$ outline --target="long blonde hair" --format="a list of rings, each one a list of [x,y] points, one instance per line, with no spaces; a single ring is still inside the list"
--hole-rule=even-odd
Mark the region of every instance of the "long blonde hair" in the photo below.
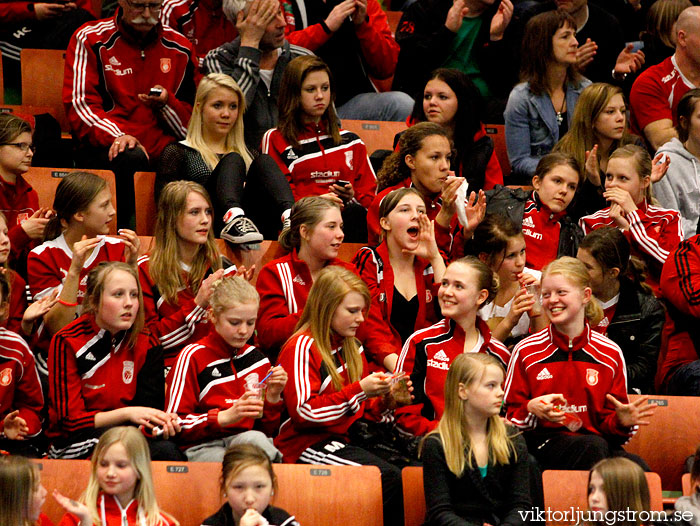
[[[579,260],[575,258],[567,256],[563,256],[551,262],[542,269],[541,282],[549,275],[562,275],[574,285],[582,289],[587,288],[592,288],[590,277],[584,264]],[[592,295],[590,300],[585,307],[585,316],[591,326],[594,327],[603,319],[604,313],[600,304],[596,298]]]
[[[241,89],[231,76],[220,73],[211,73],[201,79],[196,93],[194,105],[188,127],[186,140],[193,147],[198,150],[208,167],[213,170],[219,162],[219,157],[204,140],[203,133],[203,123],[202,114],[203,108],[214,89],[223,88],[231,91],[238,97],[238,117],[225,139],[225,153],[237,152],[243,159],[247,168],[253,160],[244,140],[244,125],[243,118],[246,108],[245,97]]]
[[[575,107],[570,129],[555,146],[553,150],[572,154],[577,160],[581,166],[585,165],[586,152],[592,150],[594,145],[599,142],[595,134],[594,123],[609,104],[610,100],[616,95],[624,96],[622,89],[616,86],[604,83],[595,83],[586,87],[581,93]],[[634,143],[634,137],[627,130],[627,119],[625,130],[621,139],[614,140],[608,153],[612,153],[618,146]]]
[[[309,330],[314,340],[335,389],[340,390],[344,384],[337,370],[337,364],[334,359],[331,345],[332,329],[331,325],[334,314],[346,295],[351,292],[357,292],[362,296],[365,302],[365,309],[369,309],[370,301],[369,289],[361,278],[349,270],[339,266],[333,265],[326,267],[320,272],[311,289],[305,306],[297,326],[296,334]],[[359,381],[362,377],[362,361],[359,351],[359,342],[353,337],[345,337],[341,347],[341,354],[346,366],[350,382]]]
[[[186,211],[187,196],[192,192],[199,193],[206,201],[209,207],[213,208],[208,192],[199,184],[189,181],[174,181],[167,184],[162,191],[158,203],[158,211],[155,229],[155,244],[150,256],[149,269],[151,277],[157,286],[162,297],[170,304],[176,304],[178,291],[188,286],[196,294],[208,269],[217,270],[221,267],[221,258],[214,239],[213,229],[209,230],[206,243],[200,246],[193,260],[189,274],[185,281],[180,263],[177,227],[178,220]]]
[[[502,371],[502,367],[494,357],[485,353],[462,353],[450,365],[444,387],[444,411],[436,430],[427,435],[424,441],[432,435],[437,435],[441,438],[448,468],[455,476],[460,477],[466,468],[473,469],[473,459],[472,443],[468,428],[468,423],[465,411],[465,402],[458,394],[460,384],[467,388],[481,380],[488,366],[496,366]],[[487,440],[489,452],[489,465],[507,465],[516,455],[515,447],[509,436],[505,425],[499,414],[494,414],[487,420]]]
[[[80,500],[89,508],[94,526],[102,526],[97,507],[98,496],[101,490],[97,476],[97,469],[99,464],[109,448],[115,444],[120,443],[124,448],[137,475],[137,481],[134,490],[134,497],[138,503],[138,510],[143,514],[147,526],[161,526],[166,524],[162,517],[157,503],[153,484],[149,449],[145,438],[137,428],[129,426],[118,426],[109,429],[102,434],[93,452],[91,462],[91,476],[87,487]],[[171,516],[167,515],[168,519],[178,525],[179,523]]]
[[[31,526],[31,521],[29,516],[31,503],[34,492],[40,484],[40,477],[38,469],[26,457],[14,456],[0,456],[0,526]]]

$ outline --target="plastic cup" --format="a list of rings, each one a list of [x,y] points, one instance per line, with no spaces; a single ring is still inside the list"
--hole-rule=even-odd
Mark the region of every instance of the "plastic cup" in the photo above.
[[[398,387],[394,389],[393,393],[393,397],[398,405],[410,405],[412,402],[410,393],[408,387],[407,376],[403,373],[399,373],[392,376],[392,384],[398,383]]]
[[[541,295],[540,288],[539,284],[534,283],[528,285],[525,287],[528,294],[532,294],[535,300],[531,310],[532,316],[537,316],[542,314]]]
[[[266,393],[266,389],[267,385],[264,383],[254,382],[250,382],[246,384],[247,392],[252,393],[256,399],[260,400],[264,402]],[[257,419],[263,417],[263,409],[261,409],[259,413],[255,418]]]
[[[572,432],[576,432],[582,427],[583,423],[582,419],[574,412],[570,411],[568,407],[563,408],[565,418],[562,423],[568,430]]]

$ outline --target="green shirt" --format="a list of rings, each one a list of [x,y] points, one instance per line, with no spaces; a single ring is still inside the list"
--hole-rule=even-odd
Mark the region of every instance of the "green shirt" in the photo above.
[[[483,18],[480,16],[472,18],[464,18],[461,26],[454,38],[449,54],[442,67],[456,69],[468,75],[484,97],[490,96],[490,91],[488,86],[482,76],[479,67],[474,58],[472,51],[483,22]]]

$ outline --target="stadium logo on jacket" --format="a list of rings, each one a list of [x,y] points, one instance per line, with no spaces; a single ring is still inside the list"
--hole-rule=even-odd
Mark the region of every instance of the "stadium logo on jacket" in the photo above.
[[[124,361],[123,364],[122,379],[125,384],[129,384],[133,381],[134,367],[134,361]]]
[[[167,73],[170,72],[171,68],[171,59],[169,58],[161,58],[160,61],[160,68],[163,73]]]
[[[598,371],[593,369],[587,369],[586,372],[586,380],[589,385],[594,386],[598,383]]]
[[[6,368],[0,372],[0,386],[6,387],[7,386],[12,382],[12,371],[10,368]]]

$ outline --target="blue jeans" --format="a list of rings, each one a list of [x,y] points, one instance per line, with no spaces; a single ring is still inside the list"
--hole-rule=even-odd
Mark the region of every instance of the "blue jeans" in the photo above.
[[[405,121],[412,111],[414,103],[413,99],[408,95],[402,92],[396,91],[376,93],[365,93],[357,95],[338,108],[338,115],[340,119],[387,121]]]
[[[667,394],[674,396],[700,396],[700,360],[696,360],[679,367],[669,380],[667,386]]]

